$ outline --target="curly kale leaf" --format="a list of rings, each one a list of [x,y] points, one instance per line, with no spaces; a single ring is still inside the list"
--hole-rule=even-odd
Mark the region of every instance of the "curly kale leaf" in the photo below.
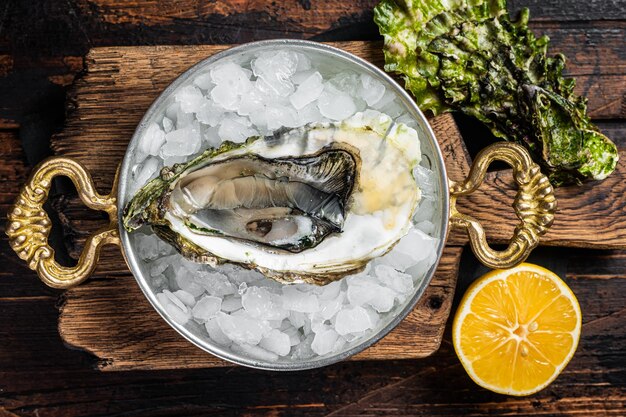
[[[375,20],[385,41],[384,51],[387,71],[403,74],[407,89],[413,93],[419,106],[436,114],[456,110],[477,118],[488,126],[496,137],[524,144],[555,185],[576,182],[589,178],[598,180],[606,178],[615,168],[618,158],[616,146],[593,125],[586,113],[586,99],[573,94],[574,80],[562,76],[566,58],[560,54],[553,57],[547,57],[548,37],[536,38],[528,27],[529,14],[527,8],[522,11],[517,21],[511,20],[507,12],[505,0],[383,0],[375,9]]]

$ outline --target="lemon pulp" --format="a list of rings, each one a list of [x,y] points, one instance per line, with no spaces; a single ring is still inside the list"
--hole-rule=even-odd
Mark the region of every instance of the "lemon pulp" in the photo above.
[[[579,340],[581,325],[581,314],[579,305],[573,293],[559,277],[550,271],[535,265],[525,263],[511,269],[492,271],[479,278],[466,292],[456,313],[453,326],[453,343],[458,356],[469,375],[477,384],[496,392],[513,395],[526,395],[539,391],[553,381],[568,363],[575,351]]]

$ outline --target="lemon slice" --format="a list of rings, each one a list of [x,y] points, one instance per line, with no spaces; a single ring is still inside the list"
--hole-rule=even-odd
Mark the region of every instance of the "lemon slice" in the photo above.
[[[491,271],[480,278],[466,291],[455,316],[453,326],[453,345],[460,360],[470,377],[479,385],[494,392],[519,396],[532,394],[544,388],[555,379],[571,359],[577,347],[581,329],[581,311],[576,297],[567,285],[553,272],[533,264],[524,263],[512,269]]]

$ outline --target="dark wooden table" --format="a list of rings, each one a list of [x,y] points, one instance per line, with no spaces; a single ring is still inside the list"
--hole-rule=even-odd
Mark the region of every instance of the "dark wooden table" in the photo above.
[[[6,212],[33,164],[50,154],[49,137],[63,127],[65,110],[73,106],[64,93],[84,67],[83,58],[90,47],[112,45],[235,43],[277,37],[308,38],[318,40],[366,40],[379,38],[370,12],[376,0],[335,1],[183,0],[173,1],[121,0],[0,0],[0,223],[0,416],[74,416],[257,415],[280,416],[424,415],[429,416],[490,415],[545,415],[626,416],[626,251],[600,251],[540,248],[533,259],[565,277],[584,309],[582,339],[574,359],[560,377],[544,391],[527,398],[506,397],[478,388],[465,374],[452,349],[448,329],[441,350],[425,360],[389,362],[351,362],[307,372],[277,374],[240,368],[180,371],[102,373],[96,370],[93,356],[66,348],[57,334],[58,302],[63,293],[44,287],[10,250],[3,233]],[[553,38],[553,52],[564,51],[576,65],[580,91],[590,96],[590,111],[600,128],[622,148],[626,146],[626,0],[511,0],[511,12],[525,6],[531,7],[532,28]],[[55,220],[54,236],[58,244],[71,246],[61,258],[71,258],[73,237],[80,232],[70,229],[63,210],[64,198],[59,192],[49,208]],[[462,261],[457,298],[482,270],[467,250]],[[459,124],[472,153],[483,145],[484,130],[469,120],[459,118]]]

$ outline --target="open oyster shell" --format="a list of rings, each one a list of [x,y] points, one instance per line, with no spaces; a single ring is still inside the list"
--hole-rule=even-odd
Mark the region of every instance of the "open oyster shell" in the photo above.
[[[394,124],[388,116],[373,112],[357,114],[343,122],[312,125],[278,132],[272,136],[250,138],[243,144],[224,143],[220,148],[208,150],[188,163],[164,169],[161,175],[144,186],[124,209],[123,225],[130,232],[145,224],[152,226],[155,233],[189,259],[213,265],[228,262],[255,269],[281,282],[306,282],[322,285],[362,270],[369,261],[388,252],[408,231],[420,194],[412,173],[421,156],[417,133],[403,124]]]

